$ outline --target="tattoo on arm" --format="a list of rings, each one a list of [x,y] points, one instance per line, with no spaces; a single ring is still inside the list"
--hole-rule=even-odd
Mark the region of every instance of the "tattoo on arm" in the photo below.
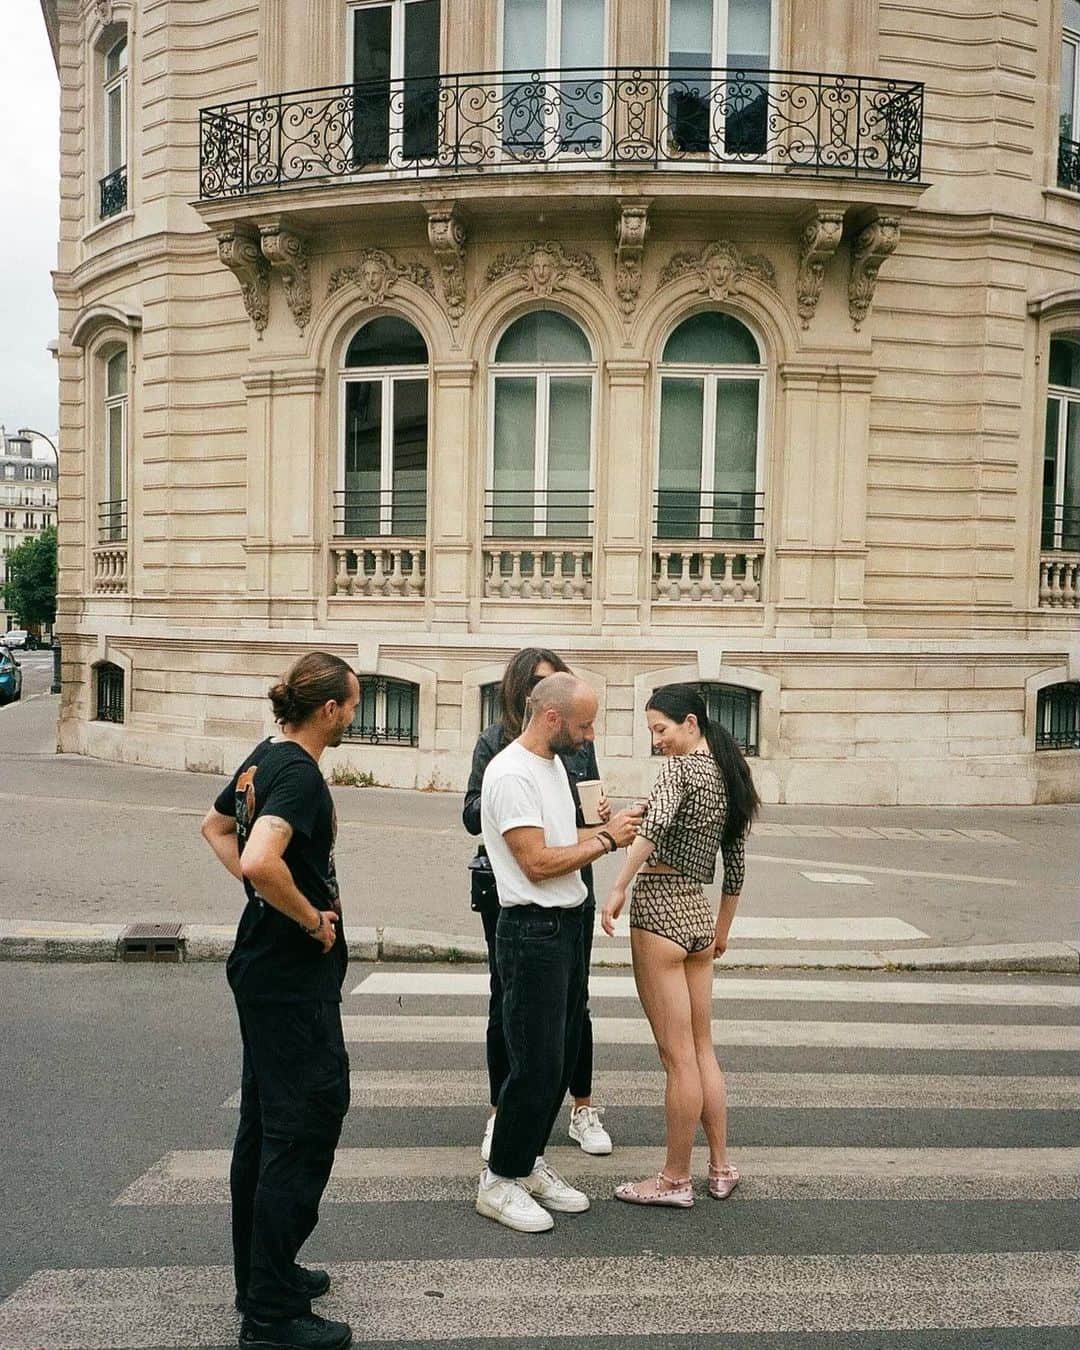
[[[285,847],[291,839],[293,834],[293,827],[281,817],[270,815],[259,817],[259,823],[261,823],[282,841]]]

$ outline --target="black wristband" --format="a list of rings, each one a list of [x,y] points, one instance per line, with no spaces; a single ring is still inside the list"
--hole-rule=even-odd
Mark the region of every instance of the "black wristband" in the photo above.
[[[601,830],[597,832],[596,837],[602,841],[608,841],[604,845],[605,852],[609,853],[613,853],[617,850],[618,846],[613,836],[607,830]]]
[[[313,927],[309,928],[302,923],[299,924],[303,932],[310,937],[314,937],[319,934],[323,925],[323,914],[319,910],[317,921]]]

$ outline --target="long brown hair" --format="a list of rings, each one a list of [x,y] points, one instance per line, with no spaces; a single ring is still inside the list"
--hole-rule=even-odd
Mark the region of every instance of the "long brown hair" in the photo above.
[[[316,651],[305,654],[296,661],[282,680],[271,687],[268,694],[271,702],[276,723],[298,726],[307,720],[314,711],[329,701],[344,703],[350,695],[349,677],[355,673],[343,658],[324,652]]]
[[[508,663],[499,688],[498,703],[500,720],[506,740],[515,740],[521,733],[525,716],[527,699],[536,682],[533,678],[536,667],[542,663],[550,664],[555,673],[571,673],[565,662],[550,649],[531,647],[520,650]]]

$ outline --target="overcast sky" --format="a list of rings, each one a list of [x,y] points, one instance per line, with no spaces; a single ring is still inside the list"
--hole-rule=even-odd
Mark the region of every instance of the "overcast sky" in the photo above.
[[[57,311],[49,273],[56,267],[59,193],[58,142],[59,100],[58,85],[39,0],[0,0],[3,17],[3,38],[0,49],[0,182],[3,186],[0,237],[0,422],[11,432],[26,424],[54,437],[58,421],[56,364],[45,346],[57,336]]]

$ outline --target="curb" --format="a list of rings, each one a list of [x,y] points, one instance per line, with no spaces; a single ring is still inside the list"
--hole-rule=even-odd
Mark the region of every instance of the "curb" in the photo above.
[[[738,949],[725,954],[723,965],[729,969],[878,970],[886,971],[1080,974],[1080,945],[1057,942],[1038,944],[997,944],[984,946],[892,949],[877,951],[850,949]],[[0,920],[0,961],[99,963],[121,961],[120,940],[128,925],[116,923],[90,924]],[[348,934],[351,961],[442,964],[487,963],[486,945],[475,937],[392,927],[354,927]],[[186,963],[224,962],[233,946],[234,927],[192,924],[182,927],[182,960]],[[593,947],[593,968],[630,966],[629,946],[599,946]]]

